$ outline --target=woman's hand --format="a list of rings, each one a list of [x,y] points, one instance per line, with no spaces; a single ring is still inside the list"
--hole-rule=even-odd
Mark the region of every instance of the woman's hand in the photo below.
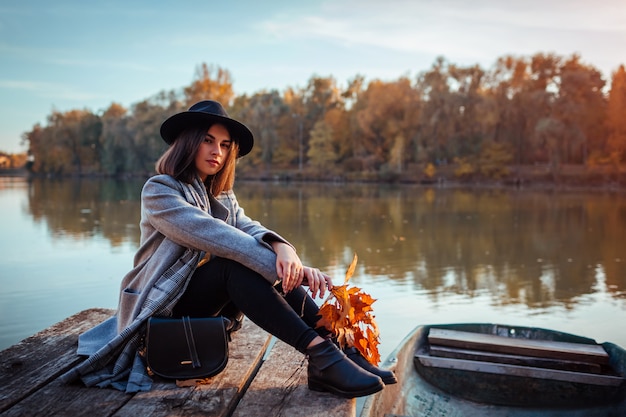
[[[277,257],[276,262],[276,266],[278,278],[282,280],[282,288],[285,293],[288,293],[297,287],[300,286],[304,277],[303,268],[301,261],[292,246],[280,241],[273,241],[271,245]]]
[[[330,290],[333,288],[332,280],[330,276],[321,272],[319,269],[304,266],[304,275],[305,285],[308,285],[310,289],[312,294],[312,298],[316,298],[319,292],[320,298],[323,298],[325,294],[327,289]]]

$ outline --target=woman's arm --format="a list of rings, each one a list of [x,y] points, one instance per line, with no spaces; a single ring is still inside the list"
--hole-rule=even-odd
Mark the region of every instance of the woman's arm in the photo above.
[[[277,279],[276,266],[276,255],[270,244],[235,227],[228,224],[222,220],[214,217],[200,208],[187,202],[182,193],[178,182],[171,177],[162,175],[153,177],[145,184],[142,194],[142,222],[146,221],[154,228],[167,238],[182,246],[209,252],[214,255],[234,260],[248,267],[264,276],[267,280],[273,283]]]

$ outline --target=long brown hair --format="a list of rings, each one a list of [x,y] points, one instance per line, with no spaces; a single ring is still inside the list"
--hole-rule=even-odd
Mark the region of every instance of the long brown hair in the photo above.
[[[197,175],[195,164],[195,156],[199,148],[205,137],[210,126],[204,127],[191,127],[181,132],[172,144],[156,163],[155,168],[157,173],[169,175],[181,181],[192,183]],[[208,176],[204,183],[208,191],[215,196],[219,195],[221,192],[231,190],[234,184],[235,174],[236,159],[239,147],[235,140],[231,140],[231,145],[227,157],[221,170],[213,176]]]

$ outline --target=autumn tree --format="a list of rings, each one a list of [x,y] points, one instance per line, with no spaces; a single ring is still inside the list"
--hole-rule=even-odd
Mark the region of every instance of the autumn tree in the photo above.
[[[299,129],[298,134],[303,136],[301,138],[302,149],[298,151],[300,155],[307,156],[311,130],[312,131],[316,123],[325,119],[327,113],[334,109],[339,109],[343,108],[343,101],[342,92],[333,77],[321,77],[315,76],[310,78],[305,89],[301,90],[301,112],[294,112]],[[306,163],[306,160],[298,162]]]
[[[22,143],[28,146],[29,161],[26,168],[35,173],[42,172],[43,158],[41,155],[43,155],[45,151],[45,128],[38,123],[33,126],[33,128],[29,131],[22,133]],[[40,155],[40,157],[38,159],[33,156]]]
[[[401,78],[397,81],[387,83],[377,80],[370,82],[367,88],[362,94],[357,107],[357,117],[361,146],[373,158],[377,169],[385,165],[387,171],[402,172],[407,162],[411,160],[414,154],[411,145],[416,135],[420,109],[418,92],[412,88],[409,78]]]
[[[218,101],[226,107],[231,104],[234,94],[230,72],[218,66],[209,65],[203,63],[197,67],[193,81],[189,86],[184,88],[184,102],[186,108],[200,101],[209,99]]]
[[[309,158],[309,164],[316,168],[321,172],[327,170],[333,166],[337,158],[337,156],[333,148],[333,135],[332,128],[323,120],[319,120],[314,126],[310,134],[309,149],[306,156]]]
[[[267,167],[277,160],[284,162],[292,156],[294,152],[288,152],[289,144],[280,133],[280,129],[284,122],[285,117],[290,117],[290,112],[278,91],[274,90],[269,92],[260,92],[248,97],[236,100],[231,115],[245,122],[248,127],[254,132],[255,140],[255,145],[245,164],[249,164],[257,161]]]
[[[25,137],[29,142],[29,151],[34,160],[33,168],[34,172],[62,175],[69,174],[81,174],[86,167],[92,172],[98,171],[99,157],[101,150],[98,140],[100,136],[102,127],[99,117],[87,110],[71,110],[66,112],[54,111],[47,119],[47,126],[43,128],[37,125],[33,132],[28,133]]]
[[[358,173],[392,179],[400,174],[421,177],[427,164],[436,166],[459,161],[457,168],[465,175],[478,174],[493,177],[505,175],[510,165],[519,166],[548,162],[556,178],[563,163],[582,164],[597,161],[623,163],[626,154],[626,77],[623,65],[614,73],[608,97],[600,72],[576,55],[564,58],[554,54],[539,53],[526,57],[505,56],[498,59],[492,69],[484,70],[478,66],[458,66],[439,56],[430,68],[411,80],[405,77],[390,81],[374,80],[366,83],[364,76],[356,75],[342,90],[333,77],[312,76],[303,88],[263,91],[250,95],[235,96],[229,71],[202,63],[197,67],[191,85],[176,91],[161,92],[126,109],[115,103],[97,115],[86,109],[50,113],[46,125],[35,125],[32,130],[23,134],[23,141],[29,145],[30,165],[32,172],[63,175],[101,172],[108,175],[153,172],[155,162],[167,147],[158,134],[162,121],[201,100],[214,99],[221,102],[231,116],[243,121],[254,133],[255,145],[251,153],[238,163],[243,170],[264,167],[268,172],[299,170],[308,167],[339,173]]]
[[[283,146],[281,150],[282,157],[277,160],[278,163],[289,161],[292,166],[297,166],[298,170],[302,171],[304,164],[304,155],[306,127],[306,112],[303,89],[301,90],[290,87],[283,92],[283,100],[285,104],[289,109],[289,113],[286,119],[282,125],[281,135]]]
[[[353,140],[351,140],[351,120],[349,111],[342,107],[336,106],[327,111],[323,119],[323,123],[329,130],[331,134],[330,142],[334,162],[339,162],[347,160],[353,156]]]
[[[612,162],[616,166],[624,161],[626,157],[626,72],[623,64],[612,74],[611,88],[609,94],[607,112],[607,120],[608,138],[606,148]]]

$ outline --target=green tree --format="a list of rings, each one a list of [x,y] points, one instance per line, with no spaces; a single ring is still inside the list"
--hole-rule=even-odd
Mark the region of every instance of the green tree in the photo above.
[[[164,107],[155,100],[151,100],[147,99],[135,104],[131,108],[131,116],[126,124],[128,137],[125,166],[132,167],[133,172],[145,174],[154,172],[154,164],[167,147],[167,146],[160,136],[160,127],[162,122],[172,113],[170,109]]]
[[[505,56],[498,59],[492,71],[486,74],[486,95],[491,106],[491,117],[493,118],[492,131],[487,134],[496,143],[508,144],[513,152],[513,162],[517,165],[521,165],[526,143],[527,131],[526,115],[522,103],[524,97],[522,93],[529,80],[529,65],[525,59],[511,56]]]
[[[562,146],[560,159],[567,163],[586,164],[590,144],[594,144],[596,148],[600,148],[606,137],[606,102],[603,92],[604,82],[599,71],[591,66],[582,64],[578,55],[574,55],[562,64],[559,71],[558,94],[554,103],[552,115],[563,123],[568,133]]]
[[[423,104],[420,116],[420,121],[417,136],[416,151],[418,155],[425,155],[417,159],[423,162],[429,161],[442,162],[451,159],[452,155],[449,152],[449,139],[453,137],[454,127],[451,122],[453,113],[458,112],[458,108],[455,104],[449,82],[447,69],[448,64],[443,57],[438,57],[430,70],[420,73],[417,79],[416,88]]]
[[[476,155],[480,150],[486,133],[490,128],[490,120],[487,114],[488,110],[485,105],[486,99],[483,95],[483,85],[484,71],[477,66],[463,68],[455,65],[449,65],[448,70],[450,83],[454,86],[452,95],[450,96],[452,110],[449,114],[450,122],[453,127],[452,136],[447,139],[448,145],[448,153],[453,157],[471,154]]]
[[[535,139],[543,148],[547,150],[552,174],[554,179],[558,179],[560,172],[562,162],[562,158],[568,137],[572,133],[576,134],[580,132],[572,132],[565,123],[558,119],[550,117],[546,117],[538,121],[536,125]]]
[[[126,165],[127,158],[126,156],[128,145],[132,139],[130,138],[127,126],[127,110],[121,105],[113,102],[104,112],[101,117],[102,123],[102,134],[100,138],[101,147],[102,147],[101,165],[103,173],[110,175],[117,175],[126,172],[133,172],[132,167]]]
[[[561,58],[553,54],[543,54],[539,53],[531,57],[529,63],[529,73],[518,103],[524,114],[525,123],[524,130],[524,138],[525,144],[522,159],[523,163],[550,162],[553,169],[560,166],[557,144],[562,143],[563,137],[561,132],[563,128],[561,124],[552,118],[552,110],[558,88],[558,74]]]

